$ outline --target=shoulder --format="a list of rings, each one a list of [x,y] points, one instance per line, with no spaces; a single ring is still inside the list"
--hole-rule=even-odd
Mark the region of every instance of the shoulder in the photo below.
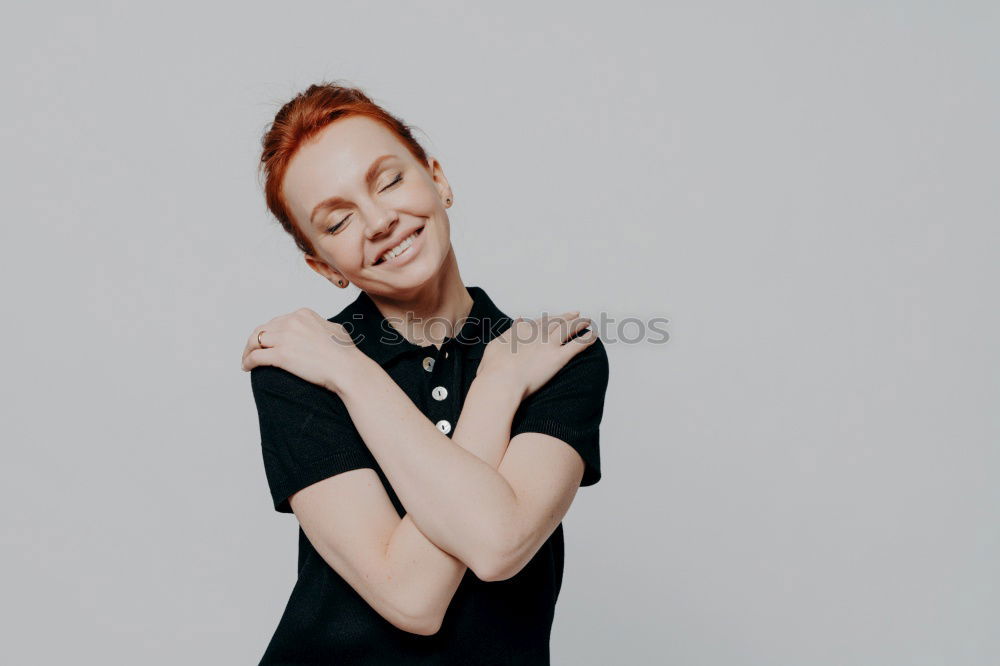
[[[603,341],[598,337],[594,342],[590,344],[583,350],[574,355],[563,369],[570,371],[574,374],[593,374],[598,377],[607,377],[609,370],[609,358]],[[568,344],[574,344],[571,340]]]
[[[603,341],[599,338],[584,349],[575,354],[543,387],[527,398],[528,402],[543,401],[555,396],[603,396],[607,388],[609,379],[609,359]],[[565,344],[575,344],[571,341]]]
[[[255,366],[250,371],[251,386],[255,389],[285,393],[290,392],[300,393],[311,389],[307,388],[311,386],[317,389],[321,388],[278,366],[266,365]]]
[[[271,398],[276,398],[304,404],[336,406],[340,399],[338,395],[324,387],[310,382],[278,366],[262,365],[250,369],[250,380],[253,393],[259,402]]]

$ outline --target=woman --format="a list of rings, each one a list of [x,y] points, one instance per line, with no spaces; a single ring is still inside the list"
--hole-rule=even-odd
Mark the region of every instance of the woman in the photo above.
[[[268,208],[292,236],[309,266],[340,289],[354,283],[361,291],[353,302],[329,320],[306,308],[277,317],[251,331],[241,365],[250,375],[259,421],[265,471],[276,511],[294,513],[299,522],[298,580],[260,664],[549,664],[549,635],[563,571],[563,519],[579,487],[600,480],[599,429],[608,377],[608,360],[603,344],[577,311],[538,320],[510,320],[479,286],[464,286],[450,240],[451,188],[437,159],[426,155],[407,127],[356,89],[327,84],[312,86],[282,107],[263,138],[262,164]]]

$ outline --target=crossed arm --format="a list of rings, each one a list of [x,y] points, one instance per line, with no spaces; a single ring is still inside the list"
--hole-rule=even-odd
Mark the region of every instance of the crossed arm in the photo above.
[[[510,440],[510,426],[523,395],[489,375],[480,375],[473,381],[451,440],[437,429],[394,381],[371,359],[359,357],[357,365],[338,371],[339,394],[357,429],[408,512],[400,519],[373,469],[364,468],[340,474],[302,489],[289,502],[311,543],[330,565],[380,614],[399,628],[424,635],[435,633],[468,567],[485,581],[504,580],[520,571],[565,516],[582,479],[584,464],[578,453],[559,439],[539,433],[523,433]]]

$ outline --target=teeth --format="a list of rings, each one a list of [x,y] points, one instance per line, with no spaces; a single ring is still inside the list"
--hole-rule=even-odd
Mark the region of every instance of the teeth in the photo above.
[[[387,251],[382,257],[382,261],[387,261],[399,255],[413,243],[417,236],[417,232],[414,232],[397,246]]]

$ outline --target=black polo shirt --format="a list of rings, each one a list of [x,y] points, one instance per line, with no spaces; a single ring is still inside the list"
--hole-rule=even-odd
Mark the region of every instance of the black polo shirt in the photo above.
[[[260,664],[439,664],[443,665],[548,664],[550,631],[563,574],[564,554],[562,523],[523,569],[507,581],[483,582],[467,569],[436,635],[423,636],[403,631],[384,619],[319,555],[299,526],[297,581]],[[249,372],[258,414],[264,467],[275,511],[291,513],[288,498],[296,491],[341,472],[366,467],[375,470],[400,517],[407,513],[359,433],[339,395],[275,366],[258,366]],[[378,363],[443,434],[450,438],[487,343],[511,326],[512,319],[499,310],[481,287],[466,286],[474,304],[455,338],[446,338],[441,347],[413,345],[397,333],[365,292],[330,320],[344,325],[360,350]],[[512,420],[511,437],[524,432],[540,432],[561,439],[578,451],[586,465],[581,487],[600,480],[599,431],[609,373],[607,354],[600,338],[570,360],[548,383],[523,401]]]

